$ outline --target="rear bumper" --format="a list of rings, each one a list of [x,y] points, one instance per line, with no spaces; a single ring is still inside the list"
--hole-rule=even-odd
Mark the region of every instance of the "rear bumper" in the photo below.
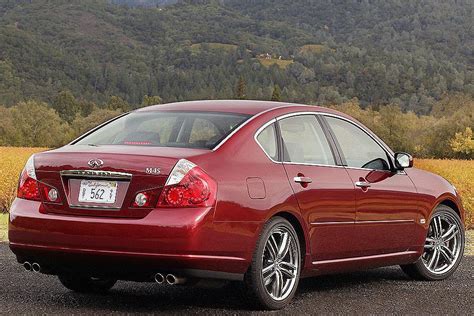
[[[145,218],[139,219],[84,217],[41,213],[41,203],[17,199],[13,203],[10,213],[9,236],[11,250],[16,254],[19,262],[32,261],[50,267],[52,271],[59,269],[78,269],[84,267],[106,271],[120,270],[120,273],[136,273],[169,272],[182,271],[190,275],[197,273],[225,279],[239,279],[246,271],[250,262],[259,223],[213,223],[213,208],[165,209],[157,209],[150,212]]]

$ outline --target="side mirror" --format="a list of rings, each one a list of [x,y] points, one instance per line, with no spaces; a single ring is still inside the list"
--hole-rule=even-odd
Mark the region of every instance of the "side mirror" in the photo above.
[[[402,170],[406,168],[410,168],[413,167],[413,158],[410,154],[402,152],[398,152],[396,153],[395,154],[395,164],[397,169]]]

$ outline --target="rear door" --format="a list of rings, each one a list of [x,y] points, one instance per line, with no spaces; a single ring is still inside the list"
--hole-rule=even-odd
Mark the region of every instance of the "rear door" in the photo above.
[[[310,239],[313,261],[318,261],[351,257],[353,254],[352,243],[354,236],[355,211],[354,206],[355,200],[353,183],[344,167],[338,166],[337,161],[326,136],[316,116],[311,114],[302,114],[279,119],[278,124],[282,144],[284,165],[290,183],[297,199],[302,215],[310,228]]]
[[[325,116],[326,121],[335,138],[350,177],[355,186],[356,202],[356,237],[353,244],[355,248],[359,250],[361,256],[405,251],[414,245],[415,219],[420,217],[416,189],[410,179],[405,172],[392,171],[391,164],[388,153],[379,143],[360,127],[344,119],[330,116]]]

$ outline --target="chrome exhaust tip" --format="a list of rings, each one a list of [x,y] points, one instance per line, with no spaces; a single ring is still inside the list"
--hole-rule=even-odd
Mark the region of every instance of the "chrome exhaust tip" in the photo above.
[[[33,263],[31,266],[32,271],[36,273],[40,273],[41,272],[41,268],[40,264],[36,263]]]
[[[168,274],[166,277],[166,280],[167,284],[171,285],[184,284],[186,282],[186,278],[181,278],[176,276],[172,274]]]
[[[156,273],[154,277],[155,282],[159,284],[161,284],[165,283],[165,277],[164,275],[160,273]]]
[[[23,263],[23,267],[24,267],[26,271],[32,271],[32,266],[30,262],[27,261]]]
[[[176,275],[175,277],[173,274],[169,274],[166,276],[166,280],[167,284],[171,285],[175,285],[177,281]]]

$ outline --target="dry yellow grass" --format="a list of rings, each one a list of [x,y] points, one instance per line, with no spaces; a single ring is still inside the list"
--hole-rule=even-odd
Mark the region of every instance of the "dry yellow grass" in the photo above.
[[[8,234],[7,230],[8,222],[8,214],[0,214],[0,242],[3,241],[7,240],[7,236]]]
[[[466,231],[466,242],[465,255],[474,256],[474,230],[470,230]]]
[[[46,150],[45,148],[28,148],[6,147],[0,147],[0,212],[6,212],[15,196],[19,175],[29,157],[34,153]]]
[[[283,69],[284,69],[294,62],[292,61],[294,60],[282,60],[273,58],[271,59],[258,58],[258,61],[264,66],[268,68],[269,67],[273,65],[276,65]]]
[[[466,223],[467,227],[473,228],[474,226],[474,160],[449,160],[427,159],[415,159],[415,166],[422,169],[435,173],[443,177],[449,181],[454,185],[461,196],[466,213]]]
[[[326,46],[318,44],[311,44],[309,45],[305,45],[301,47],[300,52],[303,53],[308,53],[319,54],[326,50],[327,48]]]

